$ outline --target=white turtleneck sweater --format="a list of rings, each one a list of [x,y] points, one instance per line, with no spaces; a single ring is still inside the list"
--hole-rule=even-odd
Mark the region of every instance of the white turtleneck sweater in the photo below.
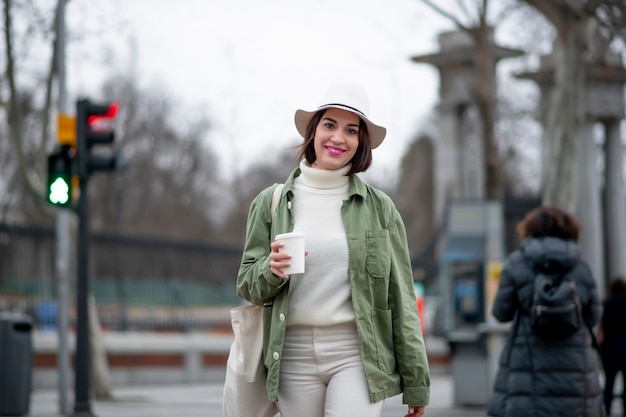
[[[311,167],[303,160],[300,164],[301,174],[294,180],[294,230],[303,232],[305,236],[305,249],[308,253],[305,259],[305,273],[293,275],[290,280],[289,299],[289,314],[288,325],[304,325],[325,326],[353,321],[355,317],[351,299],[351,293],[348,272],[348,249],[346,236],[341,215],[342,202],[348,198],[349,177],[345,175],[349,170],[350,165],[337,170],[323,170]]]

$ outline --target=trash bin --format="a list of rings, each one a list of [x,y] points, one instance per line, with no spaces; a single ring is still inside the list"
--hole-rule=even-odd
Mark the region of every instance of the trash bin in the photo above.
[[[453,380],[453,384],[454,404],[458,406],[483,406],[487,404],[488,394],[489,389],[486,370],[487,364],[487,356],[484,335],[480,333],[476,328],[471,330],[458,330],[448,333],[448,342],[450,347],[451,357],[451,368]]]
[[[32,330],[33,326],[31,318],[23,314],[3,312],[0,315],[0,416],[9,416],[24,415],[28,413],[29,409],[32,378]]]

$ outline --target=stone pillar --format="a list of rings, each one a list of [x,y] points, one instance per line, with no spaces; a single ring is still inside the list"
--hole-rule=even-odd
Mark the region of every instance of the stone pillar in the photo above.
[[[605,206],[606,229],[607,277],[609,281],[620,275],[626,277],[626,257],[624,253],[626,246],[626,193],[624,188],[623,171],[623,161],[624,155],[620,129],[620,120],[612,119],[604,123],[606,132],[605,159],[606,163],[605,172],[605,184],[606,200],[611,202]]]
[[[482,132],[478,110],[473,106],[469,106],[463,114],[459,115],[460,123],[460,127],[458,135],[463,141],[460,145],[460,159],[461,175],[458,182],[459,186],[459,197],[470,199],[484,200],[486,195],[485,178],[485,158],[484,149],[482,143]]]
[[[461,176],[461,162],[462,156],[460,139],[457,132],[461,129],[461,123],[457,115],[463,106],[457,105],[440,106],[439,110],[438,123],[439,128],[437,140],[435,141],[434,162],[434,177],[435,181],[434,188],[434,215],[436,224],[440,224],[443,218],[446,207],[446,202],[451,199],[459,197],[459,183]]]
[[[577,216],[582,226],[582,232],[580,238],[580,243],[583,255],[588,262],[599,286],[603,280],[598,277],[604,277],[603,247],[602,206],[601,201],[599,176],[596,166],[598,155],[593,138],[593,121],[588,120],[581,133],[580,142],[578,180]]]

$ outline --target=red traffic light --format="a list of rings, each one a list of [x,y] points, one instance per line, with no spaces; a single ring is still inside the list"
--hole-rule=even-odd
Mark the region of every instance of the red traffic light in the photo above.
[[[76,102],[76,134],[78,169],[78,173],[81,178],[87,178],[92,172],[116,169],[117,159],[117,155],[106,156],[102,155],[98,152],[93,152],[93,147],[100,145],[109,145],[113,143],[115,136],[113,125],[113,121],[117,114],[118,108],[118,104],[115,102],[104,104],[92,103],[87,99],[83,99]]]
[[[112,102],[104,112],[98,113],[93,113],[89,115],[87,121],[88,125],[94,127],[101,122],[109,122],[116,117],[118,110],[118,102]]]

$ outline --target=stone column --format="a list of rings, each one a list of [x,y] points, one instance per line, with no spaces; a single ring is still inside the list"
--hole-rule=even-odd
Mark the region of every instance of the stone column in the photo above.
[[[436,224],[441,224],[445,215],[446,203],[451,199],[458,197],[458,184],[460,176],[460,164],[459,139],[457,135],[459,128],[459,121],[457,115],[459,105],[440,105],[438,119],[438,136],[436,142],[434,154],[434,212]]]
[[[605,188],[607,204],[605,208],[606,226],[607,279],[610,281],[619,275],[626,277],[626,257],[623,252],[626,248],[626,196],[623,177],[623,161],[624,155],[620,129],[620,120],[610,119],[604,123],[606,132],[605,163]]]
[[[589,264],[599,286],[601,286],[604,270],[602,212],[601,196],[598,191],[600,187],[599,174],[596,167],[596,162],[598,155],[593,138],[593,121],[587,120],[580,137],[580,144],[578,178],[577,216],[582,226],[582,232],[580,238],[580,243],[583,255]]]

